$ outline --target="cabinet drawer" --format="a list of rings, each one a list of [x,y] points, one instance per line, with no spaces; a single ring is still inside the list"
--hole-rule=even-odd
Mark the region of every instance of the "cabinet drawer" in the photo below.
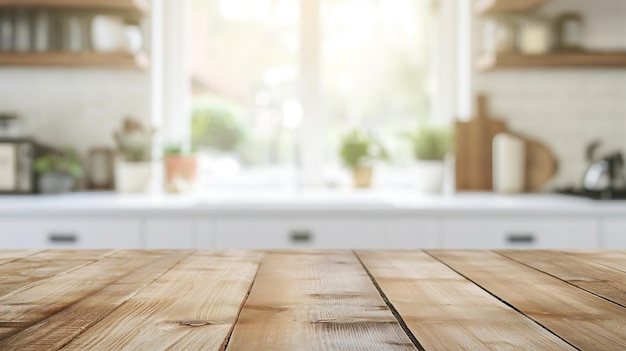
[[[374,249],[436,247],[437,237],[437,224],[436,220],[401,218],[368,218],[354,217],[330,218],[313,218],[237,217],[239,218],[218,219],[216,223],[216,248],[285,249],[311,248],[336,249]]]
[[[590,218],[545,218],[525,217],[503,218],[480,217],[476,218],[468,218],[446,219],[443,224],[443,248],[476,249],[518,248],[539,249],[590,249],[598,247],[599,239],[598,220]]]
[[[620,219],[605,219],[603,227],[603,239],[602,248],[609,249],[626,249],[626,220]]]
[[[193,217],[172,217],[170,218],[147,218],[145,223],[146,233],[146,249],[194,249],[196,246],[196,234],[195,221]]]
[[[0,219],[0,248],[37,248],[60,249],[72,248],[87,249],[122,249],[141,248],[141,224],[140,220],[116,218],[57,218],[51,219],[34,218],[14,220]]]

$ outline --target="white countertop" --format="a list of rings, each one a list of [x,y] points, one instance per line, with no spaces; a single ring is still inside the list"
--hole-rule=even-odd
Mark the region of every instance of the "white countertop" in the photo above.
[[[57,195],[0,196],[0,216],[60,214],[76,215],[81,214],[113,214],[120,215],[133,214],[213,214],[275,212],[283,214],[288,213],[324,214],[335,213],[339,214],[347,212],[391,214],[400,213],[414,213],[418,215],[444,214],[471,215],[481,214],[498,215],[521,215],[525,214],[544,215],[626,215],[626,201],[597,201],[576,197],[552,194],[501,195],[489,193],[464,193],[442,196],[425,195],[409,191],[357,190],[346,189],[344,190],[316,190],[288,191],[272,190],[216,191],[193,195],[123,195],[112,193],[76,193]]]

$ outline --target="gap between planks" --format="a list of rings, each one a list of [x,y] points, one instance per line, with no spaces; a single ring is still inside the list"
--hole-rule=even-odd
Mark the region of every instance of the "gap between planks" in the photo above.
[[[568,344],[515,310],[506,305],[478,286],[423,251],[407,250],[409,251],[356,251],[359,257],[399,313],[410,330],[425,350],[449,350],[576,350]]]
[[[535,322],[580,350],[622,350],[626,342],[626,309],[554,277],[491,251],[451,250],[428,250],[428,253],[452,269],[522,313]]]
[[[263,253],[255,251],[197,251],[130,298],[121,306],[64,346],[61,350],[147,350],[151,351],[166,350],[201,350],[214,351],[222,349],[237,317],[257,271]]]
[[[226,351],[266,350],[269,344],[272,351],[303,350],[417,350],[414,345],[389,309],[356,256],[350,251],[285,251],[266,251],[254,283],[235,326]]]
[[[30,327],[0,342],[0,349],[7,351],[15,351],[27,349],[32,350],[43,350],[50,351],[59,349],[93,325],[97,323],[120,306],[140,289],[164,274],[186,257],[190,255],[191,251],[182,251],[162,255],[149,262],[144,266],[134,270],[117,281],[86,297]]]
[[[534,252],[515,250],[497,250],[496,253],[529,267],[554,277],[574,286],[622,307],[626,307],[626,272],[591,261],[585,260],[579,257],[552,250],[532,251]]]

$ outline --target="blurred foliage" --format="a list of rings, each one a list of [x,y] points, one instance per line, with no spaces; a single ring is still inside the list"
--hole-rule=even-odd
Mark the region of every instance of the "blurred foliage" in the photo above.
[[[414,157],[418,160],[443,160],[447,154],[452,150],[453,130],[449,127],[442,127],[426,125],[422,125],[416,132],[406,134],[410,139],[412,143]]]
[[[373,138],[370,134],[360,130],[356,129],[343,136],[339,153],[342,158],[345,165],[353,169],[362,166],[370,166],[373,161],[381,159],[387,159],[388,157],[387,153],[384,147]]]
[[[243,126],[240,121],[240,117],[242,113],[241,109],[235,105],[225,100],[215,97],[205,97],[194,101],[192,112],[192,148],[195,150],[199,148],[204,147],[220,151],[235,151],[244,139],[245,134]]]
[[[78,153],[73,149],[67,148],[62,150],[51,151],[37,158],[34,163],[34,169],[39,174],[50,173],[54,173],[54,172],[66,174],[76,179],[83,177],[83,168]]]

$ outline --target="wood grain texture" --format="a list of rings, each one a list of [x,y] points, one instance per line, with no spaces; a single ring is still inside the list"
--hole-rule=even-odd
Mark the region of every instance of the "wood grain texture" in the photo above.
[[[252,283],[263,253],[248,251],[218,251],[214,252],[197,252],[184,260],[140,291],[101,321],[81,334],[61,350],[71,350],[221,350],[231,330]]]
[[[585,260],[591,262],[599,264],[626,272],[626,251],[614,250],[605,250],[601,251],[596,250],[592,251],[565,251],[566,254],[571,255]]]
[[[50,317],[10,337],[0,341],[0,350],[6,351],[35,350],[55,351],[64,346],[81,333],[108,315],[137,293],[142,286],[149,284],[169,270],[173,266],[192,253],[188,251],[155,253],[154,260],[101,290],[54,314]]]
[[[19,332],[64,309],[76,302],[100,290],[141,266],[145,264],[154,257],[154,253],[135,251],[120,251],[106,254],[98,260],[92,261],[65,272],[56,275],[48,279],[37,281],[4,295],[0,299],[0,340]],[[90,257],[92,253],[86,251],[74,254],[69,253],[70,258]],[[68,252],[63,251],[49,251],[44,254],[54,257]],[[13,272],[18,275],[22,272]]]
[[[323,251],[293,252],[285,251],[267,253],[227,348],[228,351],[270,350],[274,351],[291,350],[417,350],[405,333],[384,302],[361,264],[350,251]]]
[[[493,188],[493,174],[492,170],[493,158],[493,149],[492,145],[494,137],[498,134],[506,131],[506,126],[503,121],[492,119],[488,116],[487,96],[479,95],[477,98],[477,113],[472,120],[465,122],[457,122],[455,135],[456,155],[456,189],[460,191],[471,191],[484,190],[491,191]]]
[[[33,255],[42,251],[43,250],[23,250],[17,249],[19,250],[0,250],[0,266],[6,263],[11,262]]]
[[[58,274],[68,271],[93,262],[107,254],[109,252],[95,251],[86,251],[82,252],[74,251],[64,251],[62,252],[51,251],[32,254],[28,252],[24,252],[25,257],[21,259],[17,259],[0,266],[0,297],[10,292],[14,293],[19,290],[25,287],[30,288],[37,282],[53,277]]]
[[[367,269],[374,278],[386,296],[402,317],[408,327],[426,350],[575,350],[574,348],[511,308],[435,259],[423,252],[411,251],[356,251],[358,255]]]
[[[514,260],[556,277],[573,285],[621,305],[626,307],[626,273],[612,268],[584,260],[576,257],[555,251],[532,251],[534,252],[515,250],[498,251],[497,252]]]
[[[626,342],[626,309],[571,285],[561,280],[489,251],[456,251],[428,250],[429,253],[453,269],[539,323],[580,350],[622,350]]]

